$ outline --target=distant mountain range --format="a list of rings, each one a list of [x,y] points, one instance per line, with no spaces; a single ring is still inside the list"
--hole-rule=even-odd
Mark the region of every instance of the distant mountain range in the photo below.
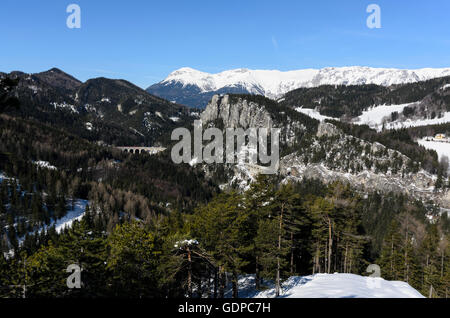
[[[174,102],[192,107],[204,108],[213,95],[230,93],[239,94],[258,94],[274,99],[280,98],[286,93],[295,89],[317,87],[323,85],[355,85],[374,84],[382,86],[388,86],[399,84],[413,83],[450,75],[450,68],[433,69],[428,68],[413,70],[377,68],[353,66],[351,67],[332,67],[320,69],[307,69],[283,72],[276,70],[260,70],[236,69],[214,74],[203,72],[190,68],[182,68],[173,72],[164,80],[147,88],[147,92]]]

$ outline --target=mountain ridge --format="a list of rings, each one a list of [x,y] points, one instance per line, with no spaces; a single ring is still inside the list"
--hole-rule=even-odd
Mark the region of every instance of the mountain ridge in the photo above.
[[[243,68],[225,71],[213,74],[196,70],[192,68],[185,67],[170,73],[166,79],[147,88],[147,92],[192,107],[205,107],[207,103],[202,96],[206,96],[210,99],[214,94],[227,93],[237,93],[258,94],[274,99],[280,98],[287,92],[304,87],[309,88],[324,85],[354,85],[373,84],[384,86],[412,83],[450,75],[450,68],[432,68],[412,69],[378,68],[358,66],[350,66],[348,67],[330,67],[319,69],[305,69],[289,71],[269,70],[252,70]],[[199,95],[196,100],[192,95]],[[183,97],[188,94],[189,98]]]

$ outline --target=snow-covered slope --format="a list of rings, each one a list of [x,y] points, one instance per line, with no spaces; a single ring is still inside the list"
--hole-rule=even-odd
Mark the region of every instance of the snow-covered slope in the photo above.
[[[450,143],[446,142],[440,142],[431,140],[427,140],[427,138],[424,138],[417,141],[418,143],[428,149],[434,150],[438,153],[439,159],[443,158],[445,156],[450,159]]]
[[[301,277],[295,276],[291,277],[282,284],[282,291],[280,297],[285,298],[423,298],[425,297],[405,282],[395,281],[387,281],[382,278],[367,277],[351,274],[319,274]],[[276,294],[273,286],[264,291],[258,292],[254,290],[254,275],[249,275],[239,278],[239,297],[246,298],[274,298]],[[231,291],[229,291],[226,296],[230,296]]]
[[[332,67],[320,69],[306,69],[282,72],[277,70],[258,70],[240,69],[230,70],[215,74],[203,72],[190,68],[182,68],[173,72],[163,81],[158,84],[167,85],[178,83],[184,86],[192,85],[198,87],[202,93],[220,90],[225,87],[243,87],[250,93],[261,94],[267,97],[274,98],[280,96],[289,91],[302,87],[315,87],[326,84],[335,85],[347,85],[376,84],[386,86],[405,83],[411,83],[450,75],[450,68],[436,69],[431,68],[412,70],[377,68],[355,66],[351,67]]]
[[[390,121],[392,113],[396,112],[398,113],[402,113],[405,107],[406,107],[412,104],[402,104],[400,105],[380,105],[372,107],[364,111],[362,115],[357,118],[354,123],[355,124],[363,125],[367,125],[379,131],[382,129],[386,119]],[[385,124],[389,125],[388,123]]]

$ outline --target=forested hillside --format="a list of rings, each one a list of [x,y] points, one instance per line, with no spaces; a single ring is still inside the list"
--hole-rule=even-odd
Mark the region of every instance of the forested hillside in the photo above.
[[[1,75],[0,78],[16,81],[17,85],[8,92],[7,97],[15,97],[20,101],[21,107],[6,110],[9,114],[26,119],[33,119],[64,130],[88,140],[119,146],[139,145],[148,146],[157,145],[169,140],[171,131],[176,127],[185,125],[191,121],[190,110],[183,106],[175,104],[149,94],[131,83],[124,80],[117,80],[102,78],[91,79],[83,83],[58,69],[52,69],[45,72],[33,74],[18,72]]]
[[[353,118],[361,115],[363,110],[376,105],[394,105],[418,102],[425,98],[426,96],[435,92],[450,82],[450,77],[443,77],[421,82],[395,85],[387,87],[376,85],[325,85],[313,88],[300,88],[287,93],[283,97],[280,103],[285,106],[292,107],[316,108],[324,115],[336,118]]]

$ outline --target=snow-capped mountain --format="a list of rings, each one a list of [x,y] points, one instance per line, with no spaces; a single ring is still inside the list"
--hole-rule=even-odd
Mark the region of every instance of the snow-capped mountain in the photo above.
[[[278,98],[288,92],[301,87],[316,87],[322,85],[351,85],[374,84],[385,86],[417,82],[450,75],[450,68],[433,69],[427,68],[414,70],[379,68],[354,66],[350,67],[332,67],[320,69],[306,69],[282,72],[277,70],[258,70],[240,69],[230,70],[215,74],[203,72],[190,68],[182,68],[173,72],[163,81],[148,88],[148,92],[173,101],[195,107],[205,107],[212,95],[219,93],[241,93],[260,94],[270,98]]]

